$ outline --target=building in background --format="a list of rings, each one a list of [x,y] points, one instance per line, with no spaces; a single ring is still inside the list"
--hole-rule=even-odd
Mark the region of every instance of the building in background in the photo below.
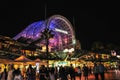
[[[75,32],[74,32],[72,24],[69,21],[69,20],[64,17],[60,15],[54,15],[44,21],[38,21],[33,23],[29,25],[21,32],[13,38],[13,39],[23,42],[30,44],[33,43],[38,46],[42,47],[42,51],[45,51],[46,49],[45,45],[46,43],[44,37],[43,38],[42,33],[45,29],[46,28],[48,28],[52,33],[54,35],[52,39],[51,37],[49,40],[49,52],[61,51],[67,48],[70,48],[75,47],[76,40],[75,37]]]

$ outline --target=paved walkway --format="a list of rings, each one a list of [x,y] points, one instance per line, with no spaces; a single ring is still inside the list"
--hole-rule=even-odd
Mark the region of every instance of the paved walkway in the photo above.
[[[111,70],[107,72],[105,74],[105,80],[120,80],[120,70]],[[88,80],[95,80],[94,75],[89,75]],[[84,79],[83,75],[81,80],[85,80]],[[76,79],[76,80],[80,80],[77,76]],[[99,75],[99,80],[101,80],[100,77]]]
[[[105,74],[105,80],[120,80],[120,70],[111,70],[107,72]],[[89,74],[88,80],[95,80],[95,78],[93,74],[91,74],[90,76]],[[76,77],[76,80],[80,80],[79,77]],[[81,80],[85,80],[83,76],[82,76]],[[101,80],[100,77],[99,75],[99,80]],[[40,79],[35,79],[38,80]],[[69,78],[69,80],[70,80],[70,79]]]

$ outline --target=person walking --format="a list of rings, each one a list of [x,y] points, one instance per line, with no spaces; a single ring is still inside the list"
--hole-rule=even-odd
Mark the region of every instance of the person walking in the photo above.
[[[13,65],[9,65],[8,76],[7,75],[7,80],[13,80],[13,73],[15,69],[14,70],[14,65],[12,64]]]
[[[105,80],[105,75],[104,77],[105,69],[104,65],[100,62],[99,67],[98,65],[99,69],[99,72],[101,80]]]
[[[80,80],[81,80],[82,72],[82,70],[80,66],[78,66],[77,73]]]
[[[46,65],[41,65],[39,72],[39,79],[42,80],[47,80],[46,72],[47,73],[48,72],[45,66]]]
[[[6,67],[3,72],[1,74],[0,80],[7,80],[8,73],[6,69]]]
[[[75,80],[75,72],[74,68],[72,64],[70,64],[69,71],[70,76],[71,80]]]
[[[60,73],[60,80],[68,80],[67,77],[68,73],[67,75],[67,68],[68,67],[64,66],[65,67],[61,66],[59,71]]]
[[[35,75],[36,77],[35,73],[36,74],[31,64],[29,64],[29,68],[28,66],[26,73],[27,77],[27,80],[35,80]]]
[[[95,77],[95,80],[99,80],[98,76],[99,72],[99,66],[95,63],[94,62],[93,73]]]
[[[85,78],[85,80],[88,80],[89,69],[88,68],[84,63],[83,68],[83,75]]]
[[[55,80],[55,68],[53,67],[48,68],[50,69],[49,72],[49,74],[50,80]]]
[[[23,78],[19,67],[18,69],[14,70],[13,75],[13,80],[23,80]]]

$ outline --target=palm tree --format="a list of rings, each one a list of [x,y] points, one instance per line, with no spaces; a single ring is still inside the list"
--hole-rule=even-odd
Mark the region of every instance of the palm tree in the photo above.
[[[45,39],[46,43],[46,54],[48,60],[49,51],[48,51],[49,39],[53,37],[55,35],[52,34],[52,30],[49,30],[48,28],[44,28],[46,29],[42,32],[41,31],[42,35],[41,37],[43,37]]]

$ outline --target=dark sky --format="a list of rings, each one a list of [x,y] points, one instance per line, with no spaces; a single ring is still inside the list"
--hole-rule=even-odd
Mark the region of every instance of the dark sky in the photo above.
[[[105,44],[112,43],[120,45],[120,37],[119,21],[119,10],[117,2],[114,4],[113,2],[107,3],[109,2],[97,2],[95,3],[91,2],[87,2],[81,3],[83,2],[77,2],[66,0],[56,0],[51,2],[51,0],[46,1],[46,0],[43,1],[39,0],[38,2],[33,0],[34,1],[19,1],[15,0],[17,1],[6,1],[0,4],[0,25],[1,23],[0,31],[0,35],[9,36],[9,37],[13,37],[20,32],[30,24],[37,21],[46,19],[45,18],[45,4],[46,6],[46,18],[47,18],[53,15],[57,14],[61,15],[65,17],[71,22],[74,27],[76,36],[76,38],[80,40],[82,48],[86,48],[86,49],[90,48],[92,43],[95,41],[100,41]]]

